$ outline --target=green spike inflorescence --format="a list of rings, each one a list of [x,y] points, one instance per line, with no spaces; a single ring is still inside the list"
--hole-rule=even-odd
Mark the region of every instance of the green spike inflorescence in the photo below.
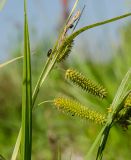
[[[90,109],[89,108],[84,106],[78,102],[74,100],[68,98],[58,97],[60,98],[56,98],[54,101],[55,106],[60,110],[64,112],[69,113],[74,116],[81,117],[79,118],[90,120],[96,122],[94,123],[103,124],[107,121],[106,120],[105,115],[102,114]]]
[[[70,42],[66,44],[68,45],[65,46],[60,54],[57,59],[57,62],[60,62],[66,59],[69,55],[73,46],[74,42],[73,40]]]
[[[103,86],[100,85],[95,83],[89,79],[85,77],[85,76],[73,69],[68,69],[65,74],[65,78],[68,79],[75,84],[80,87],[84,90],[92,94],[101,98],[105,98],[107,95],[107,93]]]

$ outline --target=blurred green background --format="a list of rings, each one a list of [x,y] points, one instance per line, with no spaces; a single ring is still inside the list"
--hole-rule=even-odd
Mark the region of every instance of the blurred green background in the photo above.
[[[98,38],[93,45],[93,38],[89,39],[93,33],[90,33],[87,42],[81,35],[75,42],[71,55],[61,64],[56,66],[49,76],[42,88],[37,99],[36,106],[33,113],[33,160],[56,160],[58,155],[61,154],[62,160],[66,160],[70,159],[75,160],[82,160],[87,153],[90,147],[100,130],[101,126],[76,118],[70,116],[57,111],[52,103],[46,103],[38,107],[37,104],[43,101],[51,100],[60,95],[66,95],[74,98],[78,100],[83,104],[105,113],[110,105],[123,77],[131,65],[131,22],[129,18],[121,25],[117,26],[117,33],[115,38],[107,38],[103,35],[105,31],[99,34],[95,33],[96,37]],[[5,158],[10,159],[20,126],[21,122],[21,106],[22,64],[22,60],[19,60],[0,69],[0,152]],[[126,132],[120,126],[115,126],[111,131],[105,151],[103,160],[131,160],[131,128],[130,126]],[[65,69],[69,68],[69,67],[77,69],[91,79],[104,85],[108,91],[108,96],[106,100],[101,100],[84,92],[67,82],[64,78]],[[34,88],[42,68],[47,58],[47,50],[52,47],[57,36],[55,37],[59,30],[55,28],[54,30],[56,34],[42,35],[40,39],[37,39],[37,42],[32,40],[32,62],[33,84],[33,88]],[[8,57],[14,58],[22,54],[22,32],[18,30],[17,33],[18,39],[14,40],[13,47],[8,53]],[[31,38],[34,39],[37,37],[37,30],[30,29]],[[57,28],[60,28],[60,26],[63,22],[58,23],[57,19],[56,24]],[[96,152],[92,156],[92,160],[94,159]],[[82,24],[79,26],[83,26],[84,15],[83,17]],[[62,8],[63,14],[65,14],[64,8]],[[31,28],[35,27],[31,23]],[[109,24],[111,29],[113,24]],[[5,54],[3,59],[7,59]],[[98,37],[100,36],[104,37],[102,39]],[[110,33],[107,29],[106,33]],[[49,5],[51,5],[50,1]]]

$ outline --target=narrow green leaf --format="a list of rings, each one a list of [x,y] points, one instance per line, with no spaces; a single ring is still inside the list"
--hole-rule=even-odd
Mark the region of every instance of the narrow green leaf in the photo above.
[[[113,115],[116,110],[118,106],[121,102],[128,91],[129,89],[130,86],[131,88],[131,79],[130,81],[131,77],[131,68],[130,68],[124,77],[121,83],[119,88],[118,89],[116,95],[113,100],[112,105],[111,105],[113,109]]]
[[[101,137],[101,141],[99,146],[96,158],[96,160],[100,159],[98,160],[102,160],[103,154],[103,152],[105,148],[107,141],[109,133],[111,128],[112,122],[108,124],[108,121],[107,124],[106,123],[105,128],[103,132]]]
[[[0,64],[0,69],[10,64],[19,60],[22,60],[23,58],[23,56],[19,56],[17,57],[12,59]],[[37,53],[38,52],[34,52],[34,53],[31,54],[33,55]]]
[[[22,96],[22,129],[21,152],[21,159],[24,160],[31,160],[31,156],[32,140],[32,88],[31,71],[31,67],[30,50],[29,34],[28,31],[28,22],[26,12],[26,0],[24,2],[24,51],[23,68],[23,79]]]

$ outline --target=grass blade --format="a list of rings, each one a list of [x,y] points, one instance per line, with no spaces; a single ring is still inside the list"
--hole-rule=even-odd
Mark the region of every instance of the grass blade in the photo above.
[[[23,68],[23,78],[22,95],[22,128],[21,151],[21,159],[24,160],[31,160],[31,156],[32,140],[32,87],[31,72],[31,68],[30,51],[29,37],[28,28],[28,24],[26,12],[26,0],[24,2],[24,51]]]
[[[126,94],[129,88],[130,86],[131,88],[131,79],[130,81],[131,77],[131,68],[130,68],[123,79],[120,85],[120,87],[119,87],[115,97],[112,103],[113,110],[115,113],[116,107],[117,109],[118,103],[119,105]]]
[[[19,149],[20,144],[21,140],[22,128],[20,128],[19,132],[15,146],[12,154],[11,160],[16,160]]]
[[[5,62],[0,64],[0,69],[8,65],[9,64],[10,64],[19,60],[22,60],[23,59],[23,55],[21,56],[19,56],[15,58],[9,60]],[[36,52],[32,54],[32,55],[36,54]]]
[[[4,67],[9,64],[23,58],[23,56],[19,56],[19,57],[14,58],[1,64],[0,63],[0,68]]]

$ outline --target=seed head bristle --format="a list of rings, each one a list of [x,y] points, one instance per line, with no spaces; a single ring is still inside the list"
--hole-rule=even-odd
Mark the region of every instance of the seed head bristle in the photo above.
[[[77,71],[73,69],[68,69],[65,74],[65,78],[68,79],[75,84],[80,87],[84,90],[94,95],[99,97],[100,98],[105,98],[107,95],[107,93],[104,87],[100,85],[95,83],[89,79],[87,78],[83,75]]]
[[[96,123],[100,124],[104,124],[106,121],[105,115],[102,114],[90,109],[89,108],[84,106],[78,102],[74,100],[67,98],[60,97],[55,99],[54,98],[54,103],[57,109],[58,109],[63,112],[70,113],[71,115],[79,117],[83,119],[90,120]]]

